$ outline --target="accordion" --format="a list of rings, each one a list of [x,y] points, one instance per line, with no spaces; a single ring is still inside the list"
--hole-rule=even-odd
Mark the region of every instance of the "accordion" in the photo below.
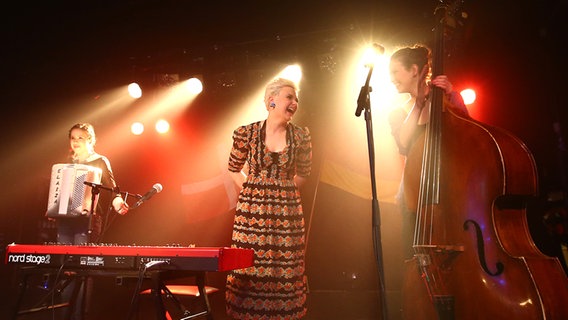
[[[91,209],[96,207],[98,199],[98,193],[92,198],[92,187],[85,184],[85,182],[100,183],[102,175],[102,170],[96,167],[80,164],[55,164],[52,168],[50,185],[46,216],[51,218],[72,217],[84,216],[91,214]]]

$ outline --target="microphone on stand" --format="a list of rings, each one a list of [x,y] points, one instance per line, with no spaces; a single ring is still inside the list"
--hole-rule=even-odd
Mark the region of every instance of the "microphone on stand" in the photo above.
[[[357,100],[357,106],[355,114],[358,118],[360,116],[363,110],[370,110],[370,92],[372,92],[372,88],[370,85],[370,81],[371,77],[374,67],[374,61],[369,61],[365,66],[369,68],[369,69],[365,84],[361,89],[359,96]],[[381,45],[377,43],[373,43],[372,48],[376,56],[383,55],[386,49]]]
[[[88,186],[92,187],[94,189],[98,189],[98,188],[107,190],[113,192],[120,193],[120,191],[118,187],[113,187],[115,188],[105,186],[101,184],[93,182],[88,181],[84,181],[83,183]]]
[[[132,209],[136,208],[141,205],[141,204],[147,200],[149,200],[153,195],[162,191],[163,189],[162,185],[159,183],[157,183],[153,185],[152,189],[142,196],[132,207]]]
[[[373,43],[373,45],[372,46],[375,51],[378,55],[383,55],[385,52],[385,48],[381,45],[377,43]]]
[[[103,186],[101,184],[88,181],[84,181],[83,183],[88,186],[95,188]]]

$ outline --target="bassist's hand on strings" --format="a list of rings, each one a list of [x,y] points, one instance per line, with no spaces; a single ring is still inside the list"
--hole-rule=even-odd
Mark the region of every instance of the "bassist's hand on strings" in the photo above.
[[[436,77],[430,82],[435,86],[438,87],[444,90],[445,94],[449,95],[450,94],[452,93],[453,89],[453,87],[451,83],[446,75],[440,75]]]

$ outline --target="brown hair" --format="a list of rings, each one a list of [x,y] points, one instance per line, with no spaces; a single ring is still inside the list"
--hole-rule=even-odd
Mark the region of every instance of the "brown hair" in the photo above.
[[[91,124],[87,123],[78,123],[76,124],[75,124],[70,128],[68,133],[68,137],[71,138],[71,134],[72,130],[76,129],[80,129],[86,132],[87,132],[89,140],[91,140],[93,145],[94,145],[96,141],[96,137],[94,128]]]
[[[407,69],[411,68],[413,65],[417,65],[419,70],[426,66],[428,67],[428,74],[427,79],[429,79],[431,75],[431,50],[424,45],[418,44],[410,47],[406,47],[399,49],[392,54],[391,60],[396,60],[400,62]]]

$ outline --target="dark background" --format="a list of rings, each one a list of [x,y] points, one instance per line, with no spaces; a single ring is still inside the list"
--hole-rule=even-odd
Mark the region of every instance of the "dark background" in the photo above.
[[[217,120],[226,117],[234,103],[265,82],[263,73],[295,60],[303,64],[305,84],[298,122],[309,126],[314,138],[314,178],[318,173],[318,164],[325,157],[324,146],[344,150],[347,146],[333,146],[333,139],[342,133],[328,123],[334,109],[341,108],[334,96],[335,89],[347,86],[359,88],[360,83],[347,83],[341,75],[346,65],[341,61],[363,43],[377,42],[391,47],[431,41],[435,1],[401,0],[305,1],[78,1],[18,2],[2,10],[0,62],[2,81],[0,139],[0,244],[38,242],[47,194],[50,166],[66,154],[68,128],[90,110],[88,104],[74,103],[76,97],[90,96],[94,101],[100,92],[129,82],[134,78],[150,82],[156,73],[202,74],[211,85],[179,120],[180,125],[190,129],[175,153],[157,139],[150,138],[134,143],[120,135],[99,143],[101,147],[124,140],[124,146],[108,153],[121,186],[142,194],[159,178],[161,182],[180,181],[160,175],[167,167],[170,173],[193,164],[191,160],[199,158],[199,151],[188,157],[187,142],[196,150],[206,143],[206,136],[215,131]],[[479,94],[472,116],[481,121],[508,130],[525,142],[533,154],[538,168],[541,199],[566,192],[566,160],[561,130],[567,127],[566,78],[568,67],[563,43],[566,39],[567,3],[561,0],[493,1],[465,1],[463,8],[468,15],[455,37],[452,56],[445,69],[456,88],[474,87]],[[369,202],[328,186],[316,190],[318,180],[313,178],[304,191],[305,211],[314,215],[308,268],[313,274],[312,318],[318,318],[318,306],[346,306],[337,313],[344,319],[375,317],[376,285],[368,238],[352,236],[367,230]],[[109,237],[120,242],[154,245],[173,243],[197,243],[201,245],[226,245],[230,238],[231,212],[185,225],[183,212],[187,202],[169,188],[134,216],[119,221]],[[558,238],[551,239],[544,229],[540,214],[530,221],[540,244],[545,251],[556,253]],[[122,114],[110,110],[108,115],[94,124],[99,134],[114,127]],[[386,232],[385,237],[394,243],[385,252],[387,261],[399,259],[395,233]],[[234,72],[239,84],[229,88],[219,86],[219,74]],[[385,224],[397,225],[395,209],[386,204],[383,210]],[[337,58],[334,72],[324,67],[320,56],[331,53]],[[398,274],[388,284],[388,290],[398,291]],[[11,270],[2,265],[2,277],[12,277]],[[213,276],[212,283],[222,287],[223,281]],[[346,217],[343,213],[350,210],[360,213]],[[129,228],[129,223],[138,223],[139,229]]]

